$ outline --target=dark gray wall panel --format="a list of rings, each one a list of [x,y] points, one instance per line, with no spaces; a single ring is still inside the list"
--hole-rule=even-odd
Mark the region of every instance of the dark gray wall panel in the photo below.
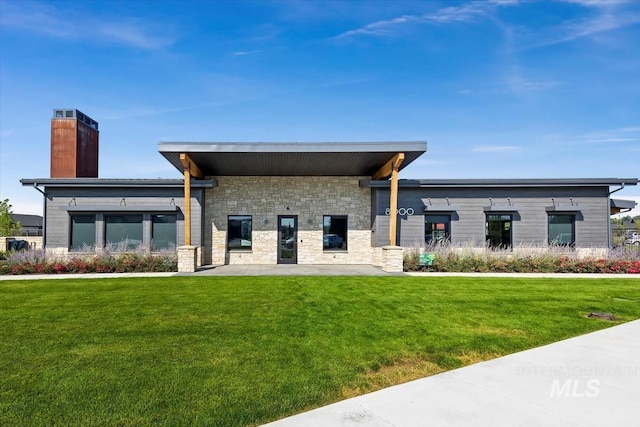
[[[147,242],[150,238],[150,215],[149,206],[158,206],[158,210],[164,210],[173,203],[178,208],[176,212],[178,216],[177,227],[177,245],[184,244],[184,198],[182,189],[170,188],[165,189],[149,188],[98,188],[94,189],[86,188],[47,188],[47,215],[45,228],[47,248],[68,248],[69,244],[70,223],[69,216],[74,206],[81,207],[95,207],[113,206],[116,211],[121,203],[126,203],[127,209],[137,205],[145,208],[141,212],[145,213],[144,236]],[[202,239],[203,193],[202,189],[192,189],[192,243],[200,246]],[[102,215],[98,215],[96,223],[97,241],[104,241],[104,224]]]
[[[442,206],[449,204],[458,208],[452,215],[451,230],[451,239],[453,243],[480,246],[484,244],[486,215],[483,209],[492,203],[496,205],[516,205],[517,211],[513,213],[513,243],[517,245],[543,245],[547,243],[548,228],[547,223],[548,215],[545,208],[555,203],[564,206],[578,203],[582,209],[576,215],[576,247],[601,247],[608,246],[608,226],[609,216],[608,187],[550,187],[543,188],[400,188],[398,198],[398,208],[413,208],[416,218],[400,218],[400,243],[404,246],[413,246],[418,242],[424,242],[424,227],[423,223],[424,205],[421,199],[430,198],[433,205]],[[389,205],[389,189],[374,189],[374,198],[376,204],[373,211],[376,218],[374,225],[377,237],[374,242],[378,245],[388,244],[388,238],[380,238],[388,232],[388,218],[385,212]]]

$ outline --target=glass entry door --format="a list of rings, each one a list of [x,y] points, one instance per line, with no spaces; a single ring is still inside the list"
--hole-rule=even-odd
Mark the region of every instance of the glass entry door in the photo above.
[[[278,264],[297,264],[297,216],[278,216]]]

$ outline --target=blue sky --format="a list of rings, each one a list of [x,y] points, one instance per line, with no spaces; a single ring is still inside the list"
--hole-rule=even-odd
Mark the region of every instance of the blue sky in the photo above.
[[[619,0],[513,1],[228,1],[0,1],[0,199],[9,198],[16,213],[42,213],[41,195],[33,189],[20,187],[19,179],[49,176],[50,119],[54,108],[77,108],[100,123],[100,177],[180,178],[180,174],[156,152],[158,141],[364,141],[427,140],[428,152],[402,172],[402,178],[503,178],[640,177],[640,2]],[[615,196],[640,201],[640,187],[628,187]]]

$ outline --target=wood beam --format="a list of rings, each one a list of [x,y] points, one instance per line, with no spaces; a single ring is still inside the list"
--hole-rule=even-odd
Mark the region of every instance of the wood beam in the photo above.
[[[191,181],[191,176],[189,168],[184,168],[184,205],[185,209],[184,216],[184,231],[185,239],[184,246],[191,246]]]
[[[398,178],[399,168],[404,158],[404,153],[397,153],[391,161],[391,175],[390,198],[390,207],[389,211],[390,215],[389,239],[391,247],[397,245],[396,233],[397,227],[397,209],[398,187]]]
[[[383,179],[387,178],[392,175],[393,168],[399,168],[405,157],[404,153],[398,153],[376,172],[372,176],[373,180]]]
[[[199,179],[203,179],[204,175],[196,164],[187,153],[180,153],[180,160],[184,170],[189,170],[191,176]]]
[[[180,153],[180,160],[184,170],[184,233],[185,239],[184,246],[191,246],[191,176],[202,179],[204,176],[201,171],[187,153]]]

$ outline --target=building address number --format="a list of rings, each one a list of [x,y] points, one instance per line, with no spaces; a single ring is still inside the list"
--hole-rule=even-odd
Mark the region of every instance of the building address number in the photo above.
[[[415,212],[413,208],[409,207],[410,208],[407,208],[402,207],[397,209],[397,214],[401,216],[409,215],[410,216],[414,215]],[[390,215],[390,208],[386,208],[385,211],[385,215]]]

